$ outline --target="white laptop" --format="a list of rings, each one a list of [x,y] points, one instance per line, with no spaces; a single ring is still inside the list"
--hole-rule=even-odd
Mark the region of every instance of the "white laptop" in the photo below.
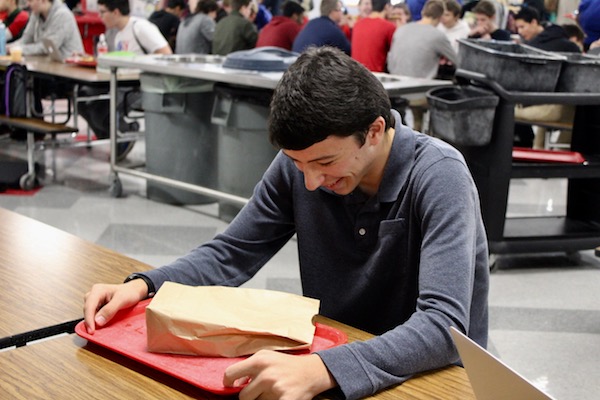
[[[555,400],[543,392],[476,343],[452,326],[450,331],[477,400]]]
[[[48,54],[53,61],[62,63],[64,62],[64,58],[63,58],[59,49],[54,43],[52,40],[45,38],[42,41],[42,42]]]

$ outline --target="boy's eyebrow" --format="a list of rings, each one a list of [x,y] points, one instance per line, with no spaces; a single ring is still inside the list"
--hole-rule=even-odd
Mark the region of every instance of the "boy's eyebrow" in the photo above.
[[[328,159],[334,158],[336,156],[334,155],[325,155],[309,161],[308,162],[308,163],[322,161]],[[284,154],[293,161],[297,162],[299,161],[288,154],[284,151],[283,152]]]

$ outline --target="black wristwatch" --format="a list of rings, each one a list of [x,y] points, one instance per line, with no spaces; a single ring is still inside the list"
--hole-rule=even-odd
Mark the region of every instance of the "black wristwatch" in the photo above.
[[[137,279],[142,279],[146,284],[148,288],[148,291],[147,298],[149,298],[153,297],[156,293],[155,287],[152,281],[146,276],[142,274],[137,273],[133,273],[127,277],[124,281],[124,283]]]

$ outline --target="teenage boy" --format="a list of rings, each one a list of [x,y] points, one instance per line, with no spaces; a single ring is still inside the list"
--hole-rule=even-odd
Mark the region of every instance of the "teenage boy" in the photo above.
[[[29,0],[28,3],[31,13],[28,23],[21,38],[9,45],[9,49],[13,46],[21,46],[23,55],[43,55],[47,54],[46,47],[41,39],[44,38],[51,40],[58,49],[63,57],[68,57],[74,54],[83,52],[83,43],[81,37],[74,15],[68,7],[59,0]]]
[[[255,47],[258,36],[257,28],[249,19],[251,11],[251,0],[231,0],[231,5],[232,9],[230,13],[216,24],[213,40],[213,54],[226,55],[232,52],[251,49]]]
[[[225,370],[224,385],[231,386],[244,377],[251,378],[240,394],[240,399],[279,399],[310,400],[323,391],[334,388],[348,400],[364,397],[409,379],[413,374],[450,365],[459,361],[448,328],[454,325],[485,347],[487,339],[488,248],[476,189],[462,154],[447,144],[402,125],[399,114],[391,109],[389,97],[376,76],[340,50],[327,46],[307,49],[284,75],[272,95],[269,133],[271,142],[282,149],[258,184],[251,199],[223,233],[169,265],[127,278],[125,284],[97,284],[85,295],[85,323],[89,334],[105,325],[121,309],[127,308],[152,295],[166,280],[192,285],[239,286],[250,278],[296,234],[304,295],[321,300],[320,314],[378,335],[371,340],[347,344],[302,357],[271,351],[261,351]]]
[[[20,38],[27,24],[29,17],[29,13],[26,11],[19,8],[17,4],[17,0],[0,0],[0,13],[6,14],[3,22],[6,28],[6,42],[9,43],[14,41]]]

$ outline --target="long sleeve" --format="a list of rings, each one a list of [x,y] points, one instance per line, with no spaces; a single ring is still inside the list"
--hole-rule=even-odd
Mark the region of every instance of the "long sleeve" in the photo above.
[[[251,23],[247,24],[243,24],[243,37],[246,43],[248,49],[253,48],[254,48],[256,44],[258,37],[258,33],[255,25]]]
[[[202,35],[208,42],[212,42],[214,35],[215,28],[215,24],[213,20],[209,17],[207,17],[203,24],[200,25],[200,31]]]
[[[284,156],[279,154],[261,182],[257,186],[251,199],[225,231],[206,244],[200,246],[169,265],[144,273],[153,280],[157,290],[166,280],[192,285],[210,285],[239,286],[253,276],[295,233],[293,219],[289,185],[284,183],[287,179],[278,166]]]
[[[24,55],[43,55],[48,53],[41,39],[49,39],[58,47],[63,57],[68,57],[74,52],[83,52],[83,44],[77,24],[71,11],[63,4],[56,0],[49,13],[48,19],[44,22],[37,15],[32,14],[22,37],[19,41],[15,42],[22,46]]]
[[[473,318],[471,306],[473,299],[481,296],[480,292],[485,285],[476,286],[476,268],[488,254],[484,244],[477,239],[481,232],[478,197],[470,182],[469,173],[464,165],[452,159],[444,159],[433,165],[414,181],[414,190],[410,189],[407,196],[414,196],[415,211],[422,220],[420,227],[423,233],[418,278],[418,295],[416,311],[406,322],[387,332],[368,341],[358,342],[319,352],[320,356],[337,381],[347,399],[357,399],[374,393],[391,385],[401,383],[417,372],[443,367],[459,360],[447,328],[452,325],[467,333],[470,328],[470,320],[487,317],[483,315]],[[395,304],[389,304],[389,309],[395,309]]]
[[[449,39],[445,36],[445,40],[441,40],[438,42],[438,52],[443,56],[453,63],[454,65],[458,65],[459,59],[458,61],[458,56],[456,51],[453,47]]]

